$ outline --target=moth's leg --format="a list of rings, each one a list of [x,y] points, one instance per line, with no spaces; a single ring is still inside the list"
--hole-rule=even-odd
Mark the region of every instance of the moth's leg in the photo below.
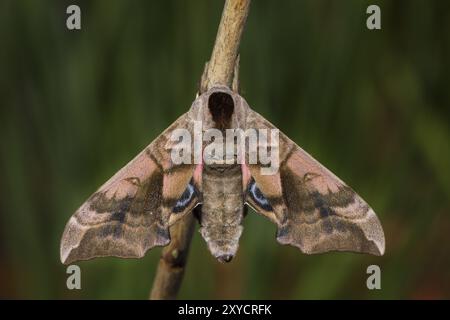
[[[232,86],[232,91],[239,94],[240,88],[239,76],[240,60],[240,54],[238,54],[238,55],[235,62],[233,77]]]
[[[247,216],[248,212],[248,206],[246,205],[244,205],[243,212],[243,217],[245,218]]]
[[[198,222],[200,224],[201,224],[202,212],[202,205],[199,205],[197,206],[193,209],[192,213]]]

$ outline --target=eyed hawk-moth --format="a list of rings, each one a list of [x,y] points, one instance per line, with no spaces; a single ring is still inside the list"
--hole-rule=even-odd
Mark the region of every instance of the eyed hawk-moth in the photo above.
[[[167,245],[170,241],[169,227],[201,205],[199,217],[200,232],[213,256],[222,262],[228,262],[235,256],[243,228],[244,206],[247,205],[276,224],[278,242],[295,246],[305,253],[310,254],[332,251],[350,251],[382,255],[385,248],[384,233],[376,214],[360,196],[280,131],[278,144],[279,166],[274,174],[262,174],[263,164],[244,161],[240,163],[177,163],[173,161],[172,152],[180,144],[171,137],[175,129],[183,129],[193,134],[195,122],[201,122],[203,132],[212,129],[223,131],[230,129],[277,129],[274,125],[250,108],[245,100],[237,93],[224,86],[216,86],[198,96],[188,111],[180,117],[139,154],[96,191],[73,215],[68,222],[62,236],[60,252],[62,262],[68,264],[74,261],[106,256],[136,258],[144,256],[147,250],[157,246]],[[199,151],[206,150],[203,143]]]

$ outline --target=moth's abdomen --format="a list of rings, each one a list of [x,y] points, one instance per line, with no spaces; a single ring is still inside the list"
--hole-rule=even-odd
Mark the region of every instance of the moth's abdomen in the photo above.
[[[203,170],[202,182],[203,186],[203,202],[201,220],[201,233],[206,242],[211,253],[222,262],[228,262],[236,253],[240,236],[242,232],[243,206],[242,175],[240,165],[216,165],[212,166],[205,166]]]

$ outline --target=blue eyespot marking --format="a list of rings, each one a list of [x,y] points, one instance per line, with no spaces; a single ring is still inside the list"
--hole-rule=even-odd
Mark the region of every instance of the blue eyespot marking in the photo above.
[[[183,211],[190,203],[194,197],[195,193],[195,189],[191,182],[190,184],[189,182],[186,189],[183,193],[173,209],[173,213],[178,213]]]
[[[251,197],[261,208],[267,211],[273,211],[273,209],[269,202],[265,197],[257,186],[254,180],[253,179],[250,183],[249,190]]]

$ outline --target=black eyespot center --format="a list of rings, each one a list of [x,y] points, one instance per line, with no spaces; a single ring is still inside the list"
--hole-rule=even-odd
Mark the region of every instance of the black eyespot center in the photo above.
[[[194,187],[192,180],[187,186],[185,190],[175,205],[172,211],[174,213],[178,213],[183,211],[190,204],[194,197],[196,193],[195,187]]]
[[[261,191],[257,186],[254,180],[252,179],[249,186],[249,192],[251,196],[252,199],[263,209],[267,211],[273,211],[273,209],[266,197],[265,197]]]

